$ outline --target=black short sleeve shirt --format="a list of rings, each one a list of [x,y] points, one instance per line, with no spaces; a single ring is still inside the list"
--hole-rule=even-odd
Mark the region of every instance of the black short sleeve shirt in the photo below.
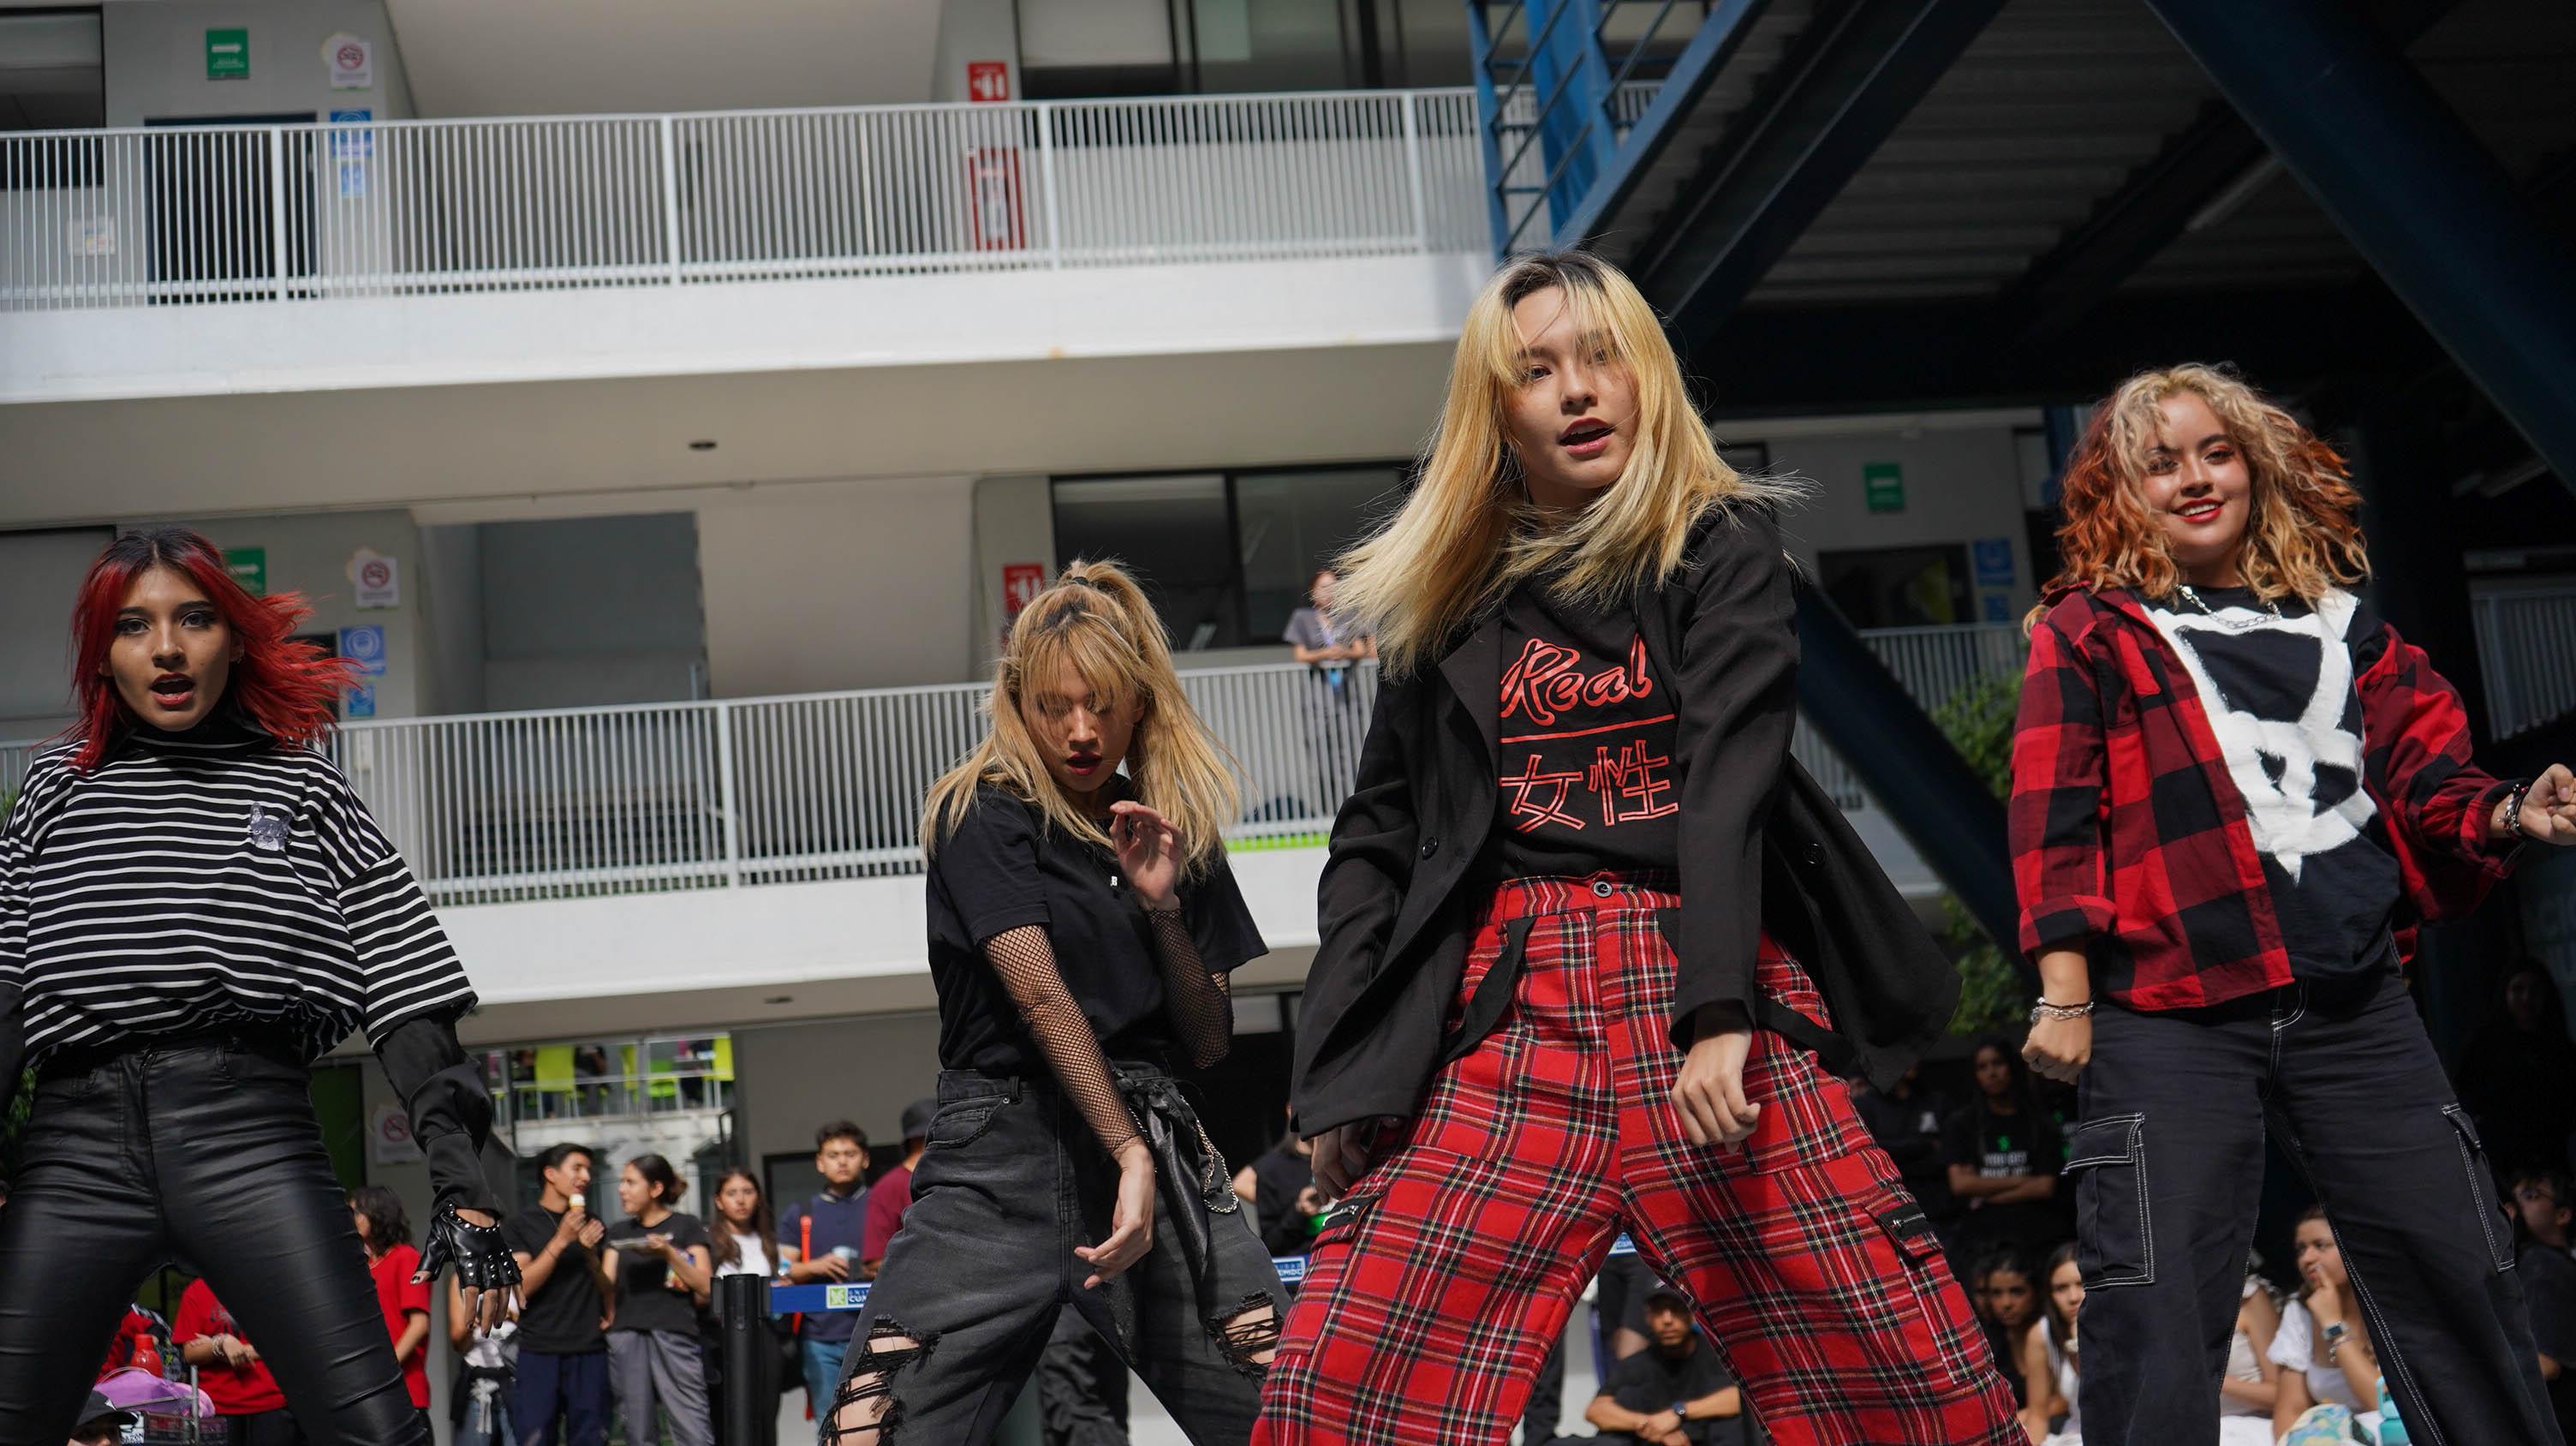
[[[1622,1409],[1649,1414],[1710,1395],[1736,1383],[1707,1341],[1694,1335],[1688,1354],[1675,1360],[1652,1346],[1617,1362],[1599,1393],[1611,1397]],[[1745,1440],[1743,1416],[1693,1420],[1683,1427],[1684,1435],[1696,1446],[1740,1446]]]
[[[648,1234],[664,1234],[682,1251],[711,1244],[709,1233],[700,1220],[683,1212],[671,1212],[659,1223],[649,1227],[631,1216],[610,1227],[603,1244],[616,1247],[622,1242],[638,1242],[630,1248],[615,1248],[617,1298],[612,1330],[696,1332],[698,1311],[692,1293],[672,1287],[674,1278],[664,1257],[639,1243]]]
[[[594,1252],[575,1241],[564,1248],[546,1282],[523,1301],[519,1333],[522,1349],[554,1354],[586,1354],[606,1349],[599,1320],[605,1305],[590,1272]],[[564,1214],[532,1204],[507,1217],[501,1226],[505,1242],[513,1252],[534,1258],[544,1253]]]
[[[982,946],[1003,931],[1029,925],[1045,926],[1063,981],[1111,1058],[1161,1060],[1172,1043],[1150,923],[1111,851],[1048,826],[1038,806],[989,785],[980,790],[966,818],[932,854],[926,882],[930,966],[941,1007],[941,1066],[1008,1077],[1047,1067]],[[1225,974],[1267,951],[1227,864],[1221,856],[1206,875],[1180,887],[1181,902],[1204,964],[1212,973]]]

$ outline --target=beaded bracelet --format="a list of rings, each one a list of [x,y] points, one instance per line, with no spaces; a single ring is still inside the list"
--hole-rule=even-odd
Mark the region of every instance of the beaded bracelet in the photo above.
[[[2529,779],[2514,784],[2507,796],[2505,803],[2507,827],[2515,841],[2526,841],[2528,836],[2522,821],[2522,812],[2531,784]]]

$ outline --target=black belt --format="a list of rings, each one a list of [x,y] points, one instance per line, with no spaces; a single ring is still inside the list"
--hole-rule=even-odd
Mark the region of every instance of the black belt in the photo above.
[[[40,1080],[87,1073],[130,1055],[146,1052],[174,1052],[196,1049],[248,1052],[299,1069],[311,1064],[303,1036],[283,1026],[247,1023],[174,1034],[131,1035],[100,1042],[86,1042],[49,1051],[37,1069]]]

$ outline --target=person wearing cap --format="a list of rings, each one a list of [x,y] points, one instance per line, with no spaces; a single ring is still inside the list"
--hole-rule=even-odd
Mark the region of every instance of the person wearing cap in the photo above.
[[[861,1254],[862,1275],[870,1280],[876,1276],[911,1200],[910,1180],[914,1169],[924,1152],[930,1126],[939,1106],[936,1098],[922,1098],[908,1104],[901,1117],[904,1159],[869,1186],[865,1210]]]
[[[1600,1441],[1637,1443],[1641,1446],[1746,1446],[1741,1393],[1718,1354],[1693,1328],[1689,1303],[1673,1287],[1659,1283],[1646,1296],[1643,1309],[1649,1346],[1618,1362],[1605,1376],[1599,1393],[1584,1414],[1587,1422],[1601,1429]]]
[[[89,1394],[68,1446],[114,1446],[123,1440],[124,1429],[138,1420],[137,1415],[114,1407],[99,1391],[93,1390]]]

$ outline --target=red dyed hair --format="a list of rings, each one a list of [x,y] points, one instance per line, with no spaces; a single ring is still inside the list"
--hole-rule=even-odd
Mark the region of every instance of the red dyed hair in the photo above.
[[[232,663],[226,691],[215,707],[236,709],[286,747],[309,746],[325,737],[333,725],[335,699],[358,677],[353,661],[328,655],[316,645],[290,641],[295,625],[310,612],[300,594],[253,596],[230,576],[220,554],[204,537],[184,527],[166,526],[128,531],[111,542],[92,565],[80,588],[71,622],[79,718],[65,735],[80,745],[71,765],[82,773],[95,769],[137,723],[105,669],[118,615],[134,579],[155,567],[167,567],[184,575],[200,589],[222,617],[242,655]]]
[[[2034,624],[2047,608],[2046,596],[2066,587],[2131,588],[2151,598],[2169,596],[2182,579],[2164,532],[2146,508],[2141,490],[2147,455],[2155,444],[2163,401],[2180,392],[2194,392],[2208,404],[2246,460],[2252,483],[2249,514],[2237,565],[2248,586],[2266,601],[2294,596],[2312,605],[2330,589],[2359,583],[2371,571],[2357,516],[2360,500],[2336,451],[2224,366],[2187,364],[2132,375],[2100,406],[2067,463],[2062,481],[2061,572],[2042,589],[2043,600],[2027,620]]]

